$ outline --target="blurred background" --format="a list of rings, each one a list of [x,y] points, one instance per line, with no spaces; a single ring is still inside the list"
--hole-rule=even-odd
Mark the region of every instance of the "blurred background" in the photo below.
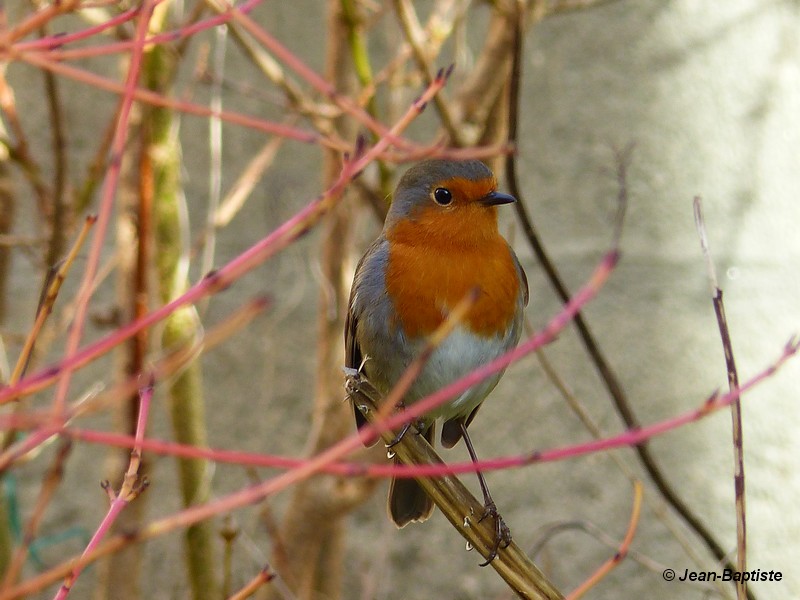
[[[640,423],[651,424],[697,408],[716,390],[727,391],[726,367],[691,205],[701,195],[741,382],[773,364],[800,325],[799,222],[800,62],[798,4],[792,0],[534,2],[524,10],[516,163],[523,203],[568,289],[579,290],[612,242],[621,154],[627,156],[627,202],[619,267],[583,315]],[[191,339],[218,324],[255,295],[267,294],[269,310],[183,371],[158,381],[146,437],[184,440],[176,424],[186,410],[204,426],[190,444],[272,455],[305,457],[353,430],[341,383],[343,302],[356,260],[380,230],[385,198],[412,157],[400,153],[370,166],[337,208],[300,239],[191,311],[178,340]],[[198,546],[180,529],[128,549],[134,557],[96,562],[78,579],[73,597],[218,598],[239,589],[269,561],[279,578],[260,590],[261,597],[336,598],[509,598],[512,594],[437,512],[427,523],[396,530],[385,515],[385,483],[320,477],[309,487],[293,486],[257,505],[217,514],[192,535],[207,536]],[[328,187],[343,150],[279,137],[257,128],[176,109],[166,116],[137,103],[129,126],[121,177],[82,345],[107,335],[136,315],[136,297],[151,311],[264,238]],[[298,1],[257,3],[247,18],[384,124],[392,125],[424,87],[427,73],[456,64],[439,106],[432,103],[405,135],[422,147],[445,139],[452,145],[497,147],[506,141],[515,2]],[[120,96],[36,62],[39,55],[123,83],[131,63],[126,52],[58,59],[55,50],[17,47],[3,56],[4,120],[2,286],[2,335],[6,382],[33,322],[47,267],[66,254],[86,214],[99,210],[109,139]],[[586,596],[599,599],[736,597],[732,587],[663,581],[662,570],[723,571],[711,551],[664,500],[632,449],[489,473],[487,483],[516,540],[564,593],[576,587],[615,552],[627,529],[633,498],[630,473],[645,483],[645,503],[629,557]],[[165,97],[272,121],[350,144],[364,128],[270,49],[241,19],[156,45],[164,55],[146,59],[140,84]],[[743,398],[749,569],[781,571],[783,581],[752,584],[752,598],[781,599],[800,596],[800,512],[798,364],[792,362]],[[14,529],[40,514],[35,547],[16,579],[22,582],[82,551],[109,506],[99,480],[120,481],[129,452],[75,441],[47,509],[34,509],[60,444],[52,441],[15,462],[3,474],[8,561],[21,542]],[[469,430],[481,458],[491,458],[574,444],[593,438],[539,358],[531,356],[511,367]],[[649,451],[671,487],[735,563],[736,529],[730,413],[726,410],[649,442]],[[127,532],[194,503],[212,502],[280,471],[204,461],[180,468],[174,458],[146,451],[142,471],[152,483],[116,525]],[[542,351],[546,361],[605,437],[626,429],[573,327]],[[68,399],[98,394],[165,356],[170,327],[151,328],[138,354],[125,344],[75,374]],[[525,266],[532,291],[527,316],[534,330],[542,328],[562,307],[510,208],[501,212],[501,228]],[[29,375],[63,356],[89,242],[73,266],[31,360]],[[19,44],[108,22],[125,7],[76,1],[11,43]],[[109,397],[72,423],[83,429],[130,431],[135,398]],[[150,31],[178,31],[215,15],[213,4],[161,2]],[[148,238],[142,238],[143,173],[156,173],[154,206],[172,189],[174,209],[154,210]],[[138,19],[134,18],[64,48],[106,47],[132,38]],[[50,7],[21,1],[5,4],[6,32]],[[244,185],[243,205],[226,221],[219,216],[215,185],[224,207],[235,185]],[[306,551],[325,564],[319,590],[304,580]],[[21,411],[45,410],[54,399],[53,386],[20,402]],[[175,401],[187,372],[200,408]],[[135,287],[137,246],[149,247],[142,283]],[[325,516],[325,534],[313,542],[299,532]],[[461,445],[441,453],[446,462],[469,460]],[[205,559],[187,568],[194,547],[208,548]],[[495,162],[501,190],[509,190],[500,161]],[[56,588],[50,585],[30,597],[51,597]],[[320,506],[320,495],[338,499],[336,506]],[[381,451],[352,459],[382,461]],[[475,477],[460,478],[479,495]],[[159,227],[181,234],[172,243]],[[55,222],[59,201],[66,215]]]

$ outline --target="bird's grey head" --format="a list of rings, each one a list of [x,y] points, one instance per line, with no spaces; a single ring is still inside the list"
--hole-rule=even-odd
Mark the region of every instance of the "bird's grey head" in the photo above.
[[[454,160],[432,159],[417,164],[408,169],[399,181],[393,197],[391,206],[386,219],[386,227],[390,228],[394,223],[407,217],[417,208],[434,203],[433,192],[437,187],[446,186],[448,181],[455,179],[462,179],[475,182],[489,179],[493,181],[494,176],[491,170],[482,162],[478,160],[452,161]]]

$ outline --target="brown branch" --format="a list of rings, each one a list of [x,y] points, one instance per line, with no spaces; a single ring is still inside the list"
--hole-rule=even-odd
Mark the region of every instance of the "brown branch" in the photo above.
[[[290,502],[281,524],[272,560],[281,578],[299,600],[325,597],[332,599],[341,597],[344,571],[345,515],[368,498],[377,485],[375,480],[324,475],[299,482],[292,491]],[[351,408],[341,400],[342,332],[344,328],[344,313],[347,303],[347,286],[344,274],[345,256],[353,248],[348,246],[352,217],[351,203],[345,198],[326,215],[322,242],[319,252],[321,273],[326,285],[321,286],[317,315],[316,382],[311,424],[306,443],[310,453],[315,456],[348,435],[353,427]],[[338,90],[347,91],[351,78],[351,68],[347,58],[346,25],[340,0],[328,0],[327,7],[326,79]],[[341,169],[341,155],[326,149],[323,159],[323,186],[328,187],[335,182]],[[333,122],[335,133],[346,138],[352,136],[352,121],[339,120]],[[273,599],[284,597],[278,585],[264,588],[263,597]]]
[[[558,0],[545,7],[546,16],[557,15],[597,8],[618,2],[620,0]]]
[[[496,532],[491,519],[479,520],[485,508],[453,474],[443,476],[419,478],[418,482],[455,529],[461,534],[471,547],[475,549],[485,558],[489,558],[495,544]],[[508,546],[499,548],[496,558],[489,563],[519,598],[541,599],[562,599],[562,595],[519,547],[512,541]],[[419,435],[404,435],[392,447],[392,451],[404,464],[411,465],[445,464],[425,439]],[[380,425],[382,409],[385,405],[377,392],[367,381],[363,379],[347,389],[364,416],[375,425]],[[386,429],[381,435],[387,443],[396,441],[397,433]]]
[[[700,238],[702,250],[707,263],[713,303],[723,348],[730,392],[739,391],[739,380],[723,300],[723,293],[718,283],[708,241],[700,197],[695,197],[693,205],[694,209],[696,227]],[[737,533],[737,569],[741,574],[747,571],[746,560],[747,544],[744,459],[741,398],[737,397],[731,406],[732,436],[735,466],[734,479]],[[738,579],[735,583],[738,600],[744,600],[749,591],[746,581]]]
[[[459,128],[469,134],[464,141],[468,145],[475,145],[478,141],[487,139],[487,131],[494,125],[492,117],[493,113],[497,116],[499,102],[506,90],[513,61],[515,31],[520,22],[514,10],[509,7],[510,2],[497,2],[492,14],[486,38],[477,61],[459,90],[458,99]]]
[[[49,240],[45,262],[46,267],[54,265],[60,258],[65,246],[70,224],[70,216],[66,196],[68,163],[66,134],[64,120],[61,94],[59,86],[53,73],[43,69],[42,74],[45,83],[46,97],[50,119],[49,119],[52,135],[52,148],[54,168],[52,190],[48,214]],[[46,35],[46,29],[42,27],[41,34]]]
[[[331,122],[332,118],[341,114],[341,110],[334,106],[318,104],[289,76],[275,58],[268,53],[266,49],[256,43],[252,36],[238,23],[233,20],[227,24],[233,40],[254,66],[258,69],[265,78],[275,84],[283,93],[290,106],[296,114],[307,117],[316,130],[327,136],[334,131]],[[222,13],[230,9],[226,2],[219,0],[204,0],[216,13]]]
[[[16,384],[24,374],[30,362],[36,341],[45,322],[52,312],[56,300],[69,270],[73,264],[89,233],[96,220],[96,216],[90,216],[85,219],[83,227],[80,232],[67,257],[58,264],[53,266],[44,283],[34,322],[27,336],[19,357],[9,380],[10,385]],[[10,442],[6,441],[3,445],[5,449]]]
[[[10,565],[5,573],[0,591],[5,591],[11,586],[15,584],[29,554],[31,544],[34,540],[47,508],[50,504],[63,479],[64,466],[72,447],[71,440],[65,439],[61,443],[50,467],[46,474],[39,490],[39,494],[25,528],[21,544],[17,547]]]
[[[414,6],[410,0],[394,0],[395,11],[401,24],[401,29],[410,48],[418,69],[427,85],[431,83],[436,72],[428,58],[429,53],[423,48],[422,44],[425,39],[425,33],[417,16]],[[460,129],[444,95],[439,93],[434,99],[434,105],[449,139],[451,145],[458,147],[464,146],[463,137],[460,133]],[[437,52],[441,45],[439,42],[435,48]]]
[[[12,235],[16,213],[16,198],[14,181],[10,167],[10,151],[4,146],[0,144],[0,323],[4,322],[6,316],[7,294],[10,268],[12,260],[12,247],[18,244],[23,245],[31,243],[31,241],[17,235]],[[5,136],[5,126],[0,119],[0,137]]]
[[[258,574],[251,579],[248,583],[235,593],[230,596],[228,600],[244,600],[251,597],[257,591],[266,584],[272,582],[275,577],[275,573],[271,571],[269,565],[266,565]]]
[[[0,71],[0,109],[3,113],[9,128],[15,139],[13,146],[10,140],[5,142],[8,148],[10,158],[21,166],[24,175],[35,194],[40,217],[46,216],[50,204],[51,192],[43,181],[39,164],[30,154],[28,140],[19,117],[14,93],[5,76],[5,66],[1,66]]]

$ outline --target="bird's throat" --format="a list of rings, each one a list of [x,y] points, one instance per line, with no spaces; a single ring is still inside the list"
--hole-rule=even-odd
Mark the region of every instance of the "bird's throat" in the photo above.
[[[483,238],[481,244],[446,243],[430,244],[431,240],[391,239],[386,275],[387,292],[394,303],[399,322],[389,325],[400,326],[411,338],[428,335],[439,326],[452,308],[476,287],[480,290],[478,298],[464,320],[472,332],[487,336],[505,335],[512,323],[518,302],[519,278],[510,249],[504,239],[497,234]]]

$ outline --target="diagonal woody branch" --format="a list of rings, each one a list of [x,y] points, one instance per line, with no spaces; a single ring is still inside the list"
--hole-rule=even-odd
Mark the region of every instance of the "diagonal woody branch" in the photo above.
[[[479,520],[484,511],[484,505],[470,493],[455,475],[443,474],[438,476],[419,478],[418,482],[451,524],[483,557],[488,559],[495,544],[495,529],[490,520]],[[518,546],[513,541],[506,547],[500,547],[495,558],[489,564],[520,598],[539,599],[561,599],[562,595]],[[425,439],[419,435],[403,435],[397,443],[392,446],[392,451],[405,465],[444,465],[443,461]],[[348,390],[356,405],[373,425],[382,428],[382,437],[387,443],[395,441],[395,433],[383,428],[380,417],[382,403],[376,390],[366,380],[357,380]]]

